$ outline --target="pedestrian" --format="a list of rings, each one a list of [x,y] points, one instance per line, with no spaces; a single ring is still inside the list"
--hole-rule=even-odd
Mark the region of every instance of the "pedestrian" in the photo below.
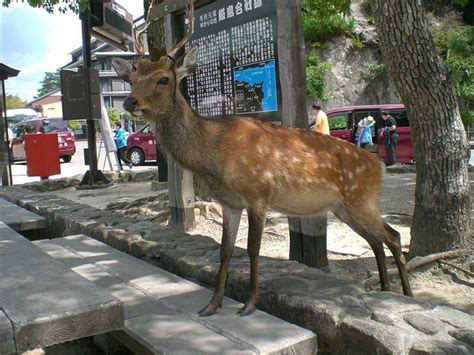
[[[364,148],[371,146],[373,144],[372,137],[372,128],[371,128],[374,124],[375,122],[373,117],[369,115],[361,120],[360,120],[358,124],[359,128],[359,132],[357,144],[359,147]]]
[[[314,103],[312,105],[312,114],[314,118],[315,122],[314,130],[323,134],[325,134],[329,135],[330,133],[327,115],[325,113],[321,108],[321,106]]]
[[[122,170],[122,161],[132,169],[133,165],[131,161],[127,158],[125,153],[127,145],[127,142],[125,137],[125,133],[123,129],[120,121],[116,121],[115,124],[116,131],[115,132],[115,141],[117,146],[117,150],[118,160],[120,170]]]
[[[396,149],[398,138],[396,122],[394,118],[385,111],[382,112],[382,117],[384,121],[383,135],[384,139],[384,146],[386,150],[387,157],[387,161],[386,166],[390,166],[396,164]]]
[[[8,125],[7,130],[8,149],[8,155],[9,161],[12,165],[13,161],[13,139],[15,138],[14,135],[13,130]]]

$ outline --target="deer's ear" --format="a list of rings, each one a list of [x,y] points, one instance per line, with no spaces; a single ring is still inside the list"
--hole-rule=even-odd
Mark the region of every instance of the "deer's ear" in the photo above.
[[[177,78],[178,82],[180,81],[190,73],[193,72],[197,65],[198,45],[193,46],[193,47],[184,57],[182,64],[180,65],[176,68]]]
[[[112,65],[119,76],[121,78],[126,82],[130,82],[130,78],[131,74],[133,71],[133,67],[131,63],[123,59],[119,58],[113,58],[112,61]]]

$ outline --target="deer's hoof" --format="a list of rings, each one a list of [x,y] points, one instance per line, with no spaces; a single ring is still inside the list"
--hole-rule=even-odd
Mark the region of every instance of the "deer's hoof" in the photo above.
[[[210,315],[216,314],[217,311],[216,307],[213,306],[209,304],[198,312],[198,315],[201,317],[212,316]]]
[[[238,314],[242,317],[247,316],[251,314],[255,311],[255,307],[250,307],[246,305],[242,307],[237,313]]]

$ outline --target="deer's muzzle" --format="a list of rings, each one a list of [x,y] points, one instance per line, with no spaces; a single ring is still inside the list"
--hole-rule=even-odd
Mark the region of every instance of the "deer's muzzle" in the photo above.
[[[138,101],[134,98],[130,97],[124,100],[123,106],[125,110],[131,113],[133,113],[136,111],[136,107],[138,103]]]

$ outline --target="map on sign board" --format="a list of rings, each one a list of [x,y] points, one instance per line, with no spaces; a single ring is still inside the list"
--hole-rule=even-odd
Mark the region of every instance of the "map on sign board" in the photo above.
[[[274,0],[219,0],[195,10],[195,32],[185,47],[186,52],[194,45],[199,44],[199,51],[196,71],[187,78],[187,93],[192,107],[201,115],[208,117],[221,117],[244,114],[260,119],[269,120],[280,120],[281,98],[278,73],[277,32],[277,21]]]
[[[275,65],[275,60],[270,60],[235,68],[234,69],[235,101],[237,114],[244,113],[264,112],[277,111],[278,103],[277,104]]]

